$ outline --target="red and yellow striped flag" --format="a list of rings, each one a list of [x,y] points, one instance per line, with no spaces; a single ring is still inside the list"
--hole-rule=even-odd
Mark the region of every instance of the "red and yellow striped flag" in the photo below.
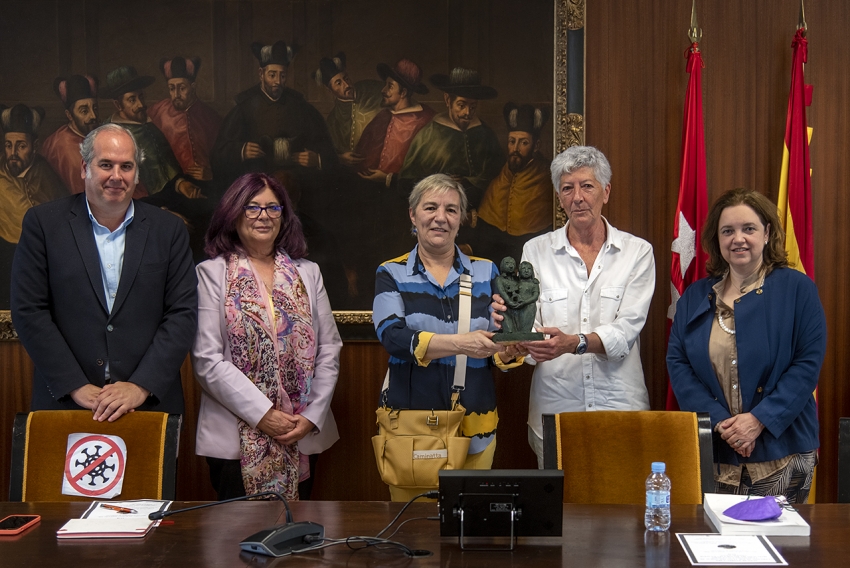
[[[812,98],[812,86],[804,83],[804,65],[807,61],[807,44],[805,24],[801,10],[801,26],[797,29],[792,45],[793,50],[791,84],[786,122],[786,128],[777,207],[780,219],[786,233],[785,248],[790,266],[807,275],[814,281],[814,248],[812,218],[811,173],[809,145],[813,131],[807,126],[806,107],[810,106]],[[816,481],[813,477],[808,503],[815,503]],[[813,394],[817,402],[817,388]]]
[[[807,60],[807,42],[805,28],[799,28],[796,32],[792,45],[793,50],[791,82],[778,199],[779,216],[786,234],[785,246],[790,266],[806,274],[814,281],[814,247],[812,221],[811,175],[809,145],[812,130],[807,127],[806,108],[811,104],[812,94],[812,86],[804,84],[804,64]]]

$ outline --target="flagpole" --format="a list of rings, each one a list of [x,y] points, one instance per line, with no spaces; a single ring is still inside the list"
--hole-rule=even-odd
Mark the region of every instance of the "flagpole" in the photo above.
[[[688,35],[691,42],[686,54],[687,61],[686,70],[689,76],[686,92],[683,117],[681,167],[678,198],[671,249],[671,261],[670,304],[668,309],[667,332],[668,338],[678,300],[691,283],[705,276],[706,255],[699,243],[703,224],[707,211],[707,186],[701,80],[701,71],[704,65],[698,43],[703,36],[697,20],[695,0],[693,0],[691,19]],[[668,381],[668,387],[665,408],[669,410],[678,410],[678,404]]]
[[[693,0],[692,6],[692,10],[690,27],[688,32],[688,36],[692,44],[697,43],[701,40],[702,36],[702,31],[699,27],[697,22],[696,5],[695,7],[696,0]]]

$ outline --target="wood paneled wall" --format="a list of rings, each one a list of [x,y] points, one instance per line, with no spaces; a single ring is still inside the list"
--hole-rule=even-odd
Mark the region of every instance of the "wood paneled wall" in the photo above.
[[[670,249],[679,183],[682,117],[687,77],[685,69],[691,2],[663,0],[587,0],[586,51],[586,143],[599,147],[609,158],[613,168],[612,191],[606,214],[612,224],[649,240],[654,246],[657,265],[656,291],[640,347],[653,409],[663,409],[666,392],[666,313],[670,300]],[[751,187],[776,200],[790,81],[791,45],[799,14],[800,0],[716,0],[697,3],[699,25],[702,29],[703,86],[709,201],[713,202],[723,191],[736,187]],[[842,234],[850,217],[850,198],[845,186],[850,170],[850,82],[845,71],[850,65],[850,52],[844,42],[850,21],[850,3],[843,0],[806,1],[809,47],[805,78],[815,88],[808,116],[813,132],[811,152],[816,261],[816,281],[827,316],[828,346],[818,392],[821,429],[817,492],[818,501],[835,501],[837,493],[837,432],[839,416],[850,416],[850,390],[847,379],[850,363],[846,346],[850,336],[850,307],[847,263],[850,258],[850,240]]]
[[[341,354],[341,371],[332,406],[339,427],[341,439],[322,455],[318,463],[313,498],[329,500],[387,500],[389,495],[377,472],[370,437],[375,434],[375,409],[378,403],[378,395],[387,365],[387,356],[382,346],[376,341],[346,343]],[[498,443],[494,468],[535,468],[537,462],[526,441],[526,420],[531,373],[529,367],[502,373],[494,370],[500,416]],[[0,424],[4,425],[0,431],[0,501],[8,498],[11,446],[11,428],[15,413],[29,411],[33,363],[19,342],[0,342]],[[177,497],[181,500],[211,500],[215,498],[204,459],[195,455],[194,437],[200,398],[200,387],[192,376],[191,366],[187,359],[182,369],[186,406],[181,434],[178,467]]]

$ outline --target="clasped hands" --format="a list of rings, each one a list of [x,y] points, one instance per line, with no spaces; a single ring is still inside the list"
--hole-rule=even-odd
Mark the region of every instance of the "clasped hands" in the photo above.
[[[101,388],[95,385],[89,384],[74,390],[69,394],[75,403],[82,407],[93,411],[93,419],[101,422],[105,420],[113,422],[125,414],[131,412],[143,403],[150,395],[149,391],[131,382],[120,381],[108,384]]]
[[[741,413],[718,423],[716,430],[720,434],[722,439],[728,443],[737,453],[744,457],[749,457],[754,449],[756,440],[764,429],[764,425],[754,416],[750,413]]]
[[[299,441],[312,431],[315,426],[311,421],[300,415],[293,415],[271,408],[257,424],[257,428],[283,445],[288,445]]]

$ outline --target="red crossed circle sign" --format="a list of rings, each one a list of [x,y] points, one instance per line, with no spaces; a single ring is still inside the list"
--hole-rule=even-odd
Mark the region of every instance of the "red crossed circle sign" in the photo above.
[[[65,477],[73,489],[87,496],[96,497],[108,492],[123,478],[125,467],[125,456],[117,444],[111,438],[101,435],[92,434],[78,440],[67,453],[65,463]],[[87,475],[102,464],[113,466],[111,479],[106,479],[103,475],[100,482],[95,482],[91,475],[93,486],[85,482]],[[91,458],[90,452],[98,456],[88,464]],[[77,462],[82,461],[86,463],[81,469]],[[100,446],[99,451],[95,446]]]

